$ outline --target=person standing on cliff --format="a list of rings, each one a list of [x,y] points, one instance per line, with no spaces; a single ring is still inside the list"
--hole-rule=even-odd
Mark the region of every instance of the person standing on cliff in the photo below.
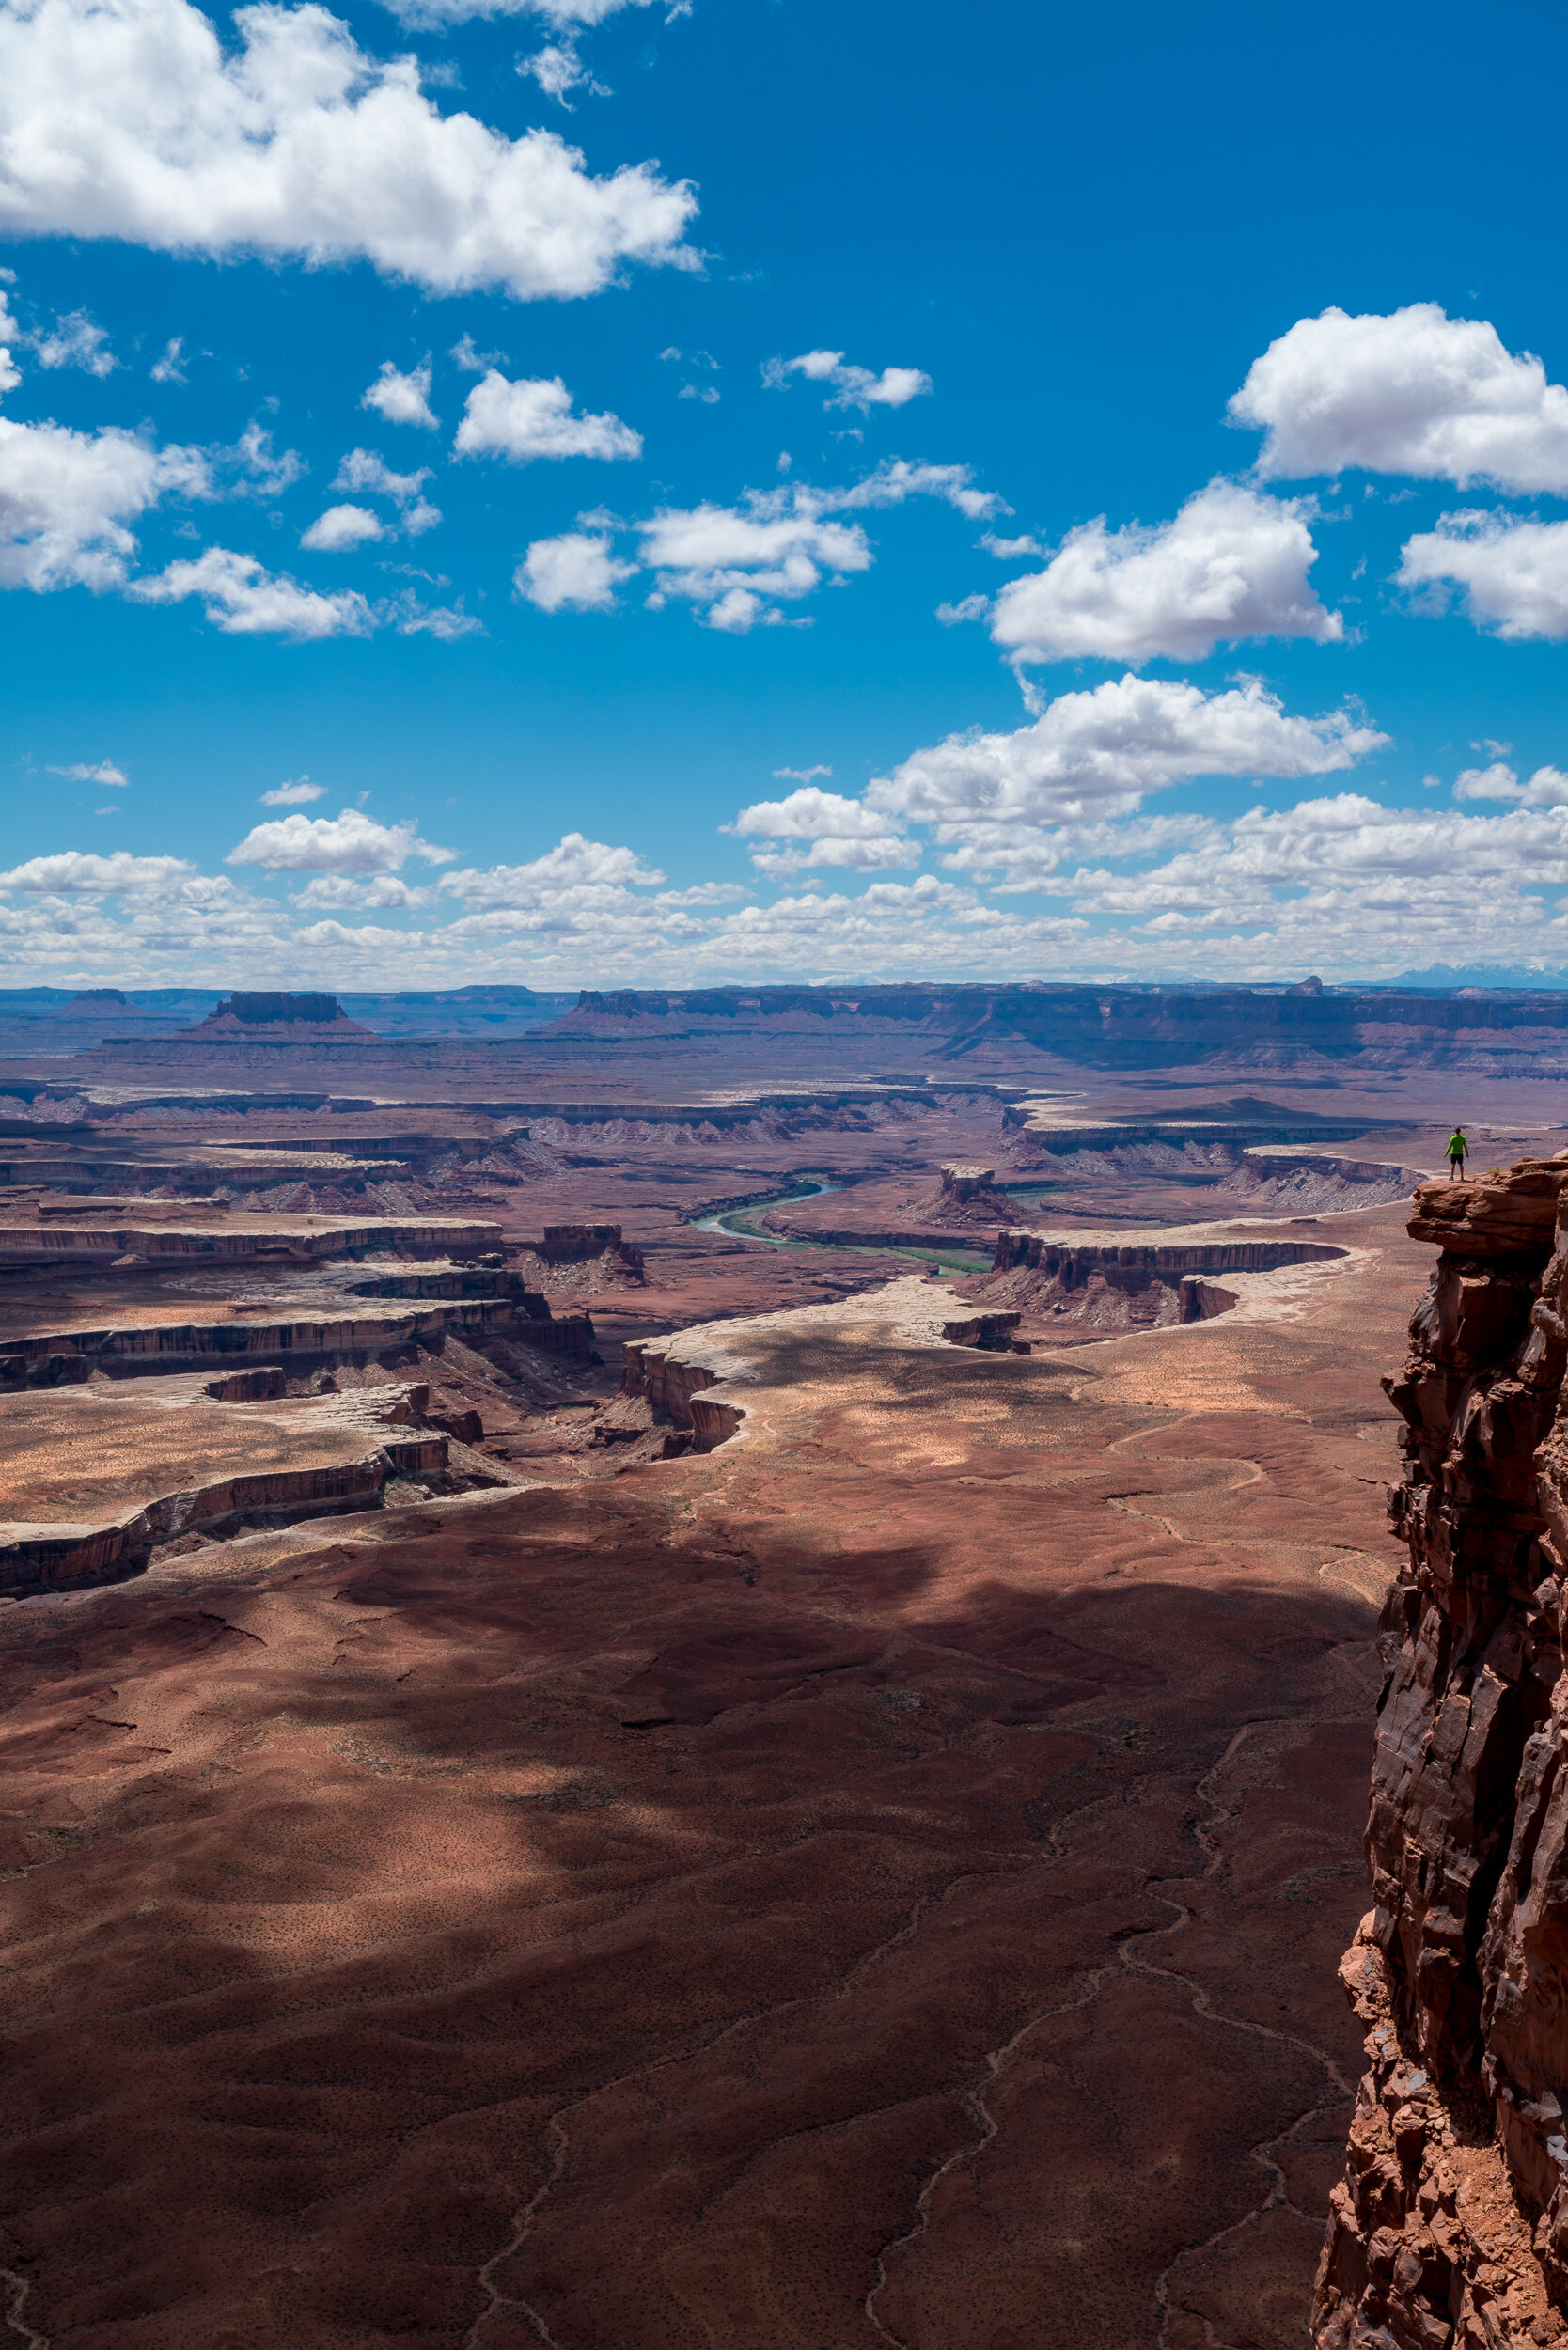
[[[1462,1176],[1468,1147],[1462,1127],[1456,1127],[1447,1146],[1447,1154],[1450,1164],[1451,1181]]]

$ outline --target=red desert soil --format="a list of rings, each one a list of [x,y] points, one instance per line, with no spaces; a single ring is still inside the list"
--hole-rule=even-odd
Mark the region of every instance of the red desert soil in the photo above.
[[[4,2263],[17,2338],[57,2350],[345,2350],[416,2338],[453,2350],[1281,2350],[1301,2337],[1360,2049],[1334,1970],[1366,1900],[1359,1856],[1376,1680],[1370,1632],[1395,1555],[1382,1514],[1396,1423],[1378,1388],[1428,1265],[1393,1207],[1319,1225],[1359,1253],[1340,1264],[1262,1277],[1221,1321],[1023,1359],[942,1347],[928,1333],[949,1292],[919,1281],[723,1330],[743,1434],[710,1456],[255,1537],[103,1590],[0,1613],[4,1738]]]

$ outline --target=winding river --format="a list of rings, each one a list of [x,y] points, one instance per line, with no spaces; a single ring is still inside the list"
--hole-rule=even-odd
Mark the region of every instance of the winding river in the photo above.
[[[971,1252],[938,1246],[921,1248],[893,1247],[870,1242],[860,1244],[811,1239],[805,1235],[784,1237],[760,1230],[750,1220],[779,1205],[794,1203],[810,1197],[844,1189],[841,1185],[815,1177],[800,1177],[787,1192],[720,1212],[696,1221],[695,1230],[761,1242],[777,1247],[820,1246],[858,1249],[865,1253],[902,1256],[922,1265],[937,1265],[964,1275],[989,1267],[990,1252],[981,1246]]]
[[[734,1237],[751,1238],[780,1247],[801,1245],[818,1245],[798,1242],[757,1230],[748,1223],[739,1220],[760,1214],[774,1207],[821,1194],[839,1190],[843,1187],[814,1177],[800,1177],[787,1193],[721,1212],[699,1220],[694,1228],[698,1230],[719,1232]]]

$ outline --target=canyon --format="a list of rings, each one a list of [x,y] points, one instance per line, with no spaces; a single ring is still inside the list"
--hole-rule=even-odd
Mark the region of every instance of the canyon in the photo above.
[[[1568,1337],[1558,999],[1140,990],[799,989],[527,1001],[270,997],[0,1007],[0,2025],[6,2050],[0,2306],[32,2350],[368,2350],[415,2334],[455,2349],[1274,2350],[1555,2342],[1568,2267],[1557,2080],[1559,1397]],[[1462,1112],[1474,1180],[1430,1183]],[[1416,1309],[1413,1368],[1384,1391]]]

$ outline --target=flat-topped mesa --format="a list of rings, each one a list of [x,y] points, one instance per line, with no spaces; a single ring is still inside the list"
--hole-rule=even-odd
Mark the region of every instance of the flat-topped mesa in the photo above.
[[[1027,1342],[1017,1340],[1014,1335],[1022,1317],[1016,1309],[987,1314],[981,1313],[943,1322],[943,1336],[951,1344],[980,1351],[1007,1353],[1030,1351]]]
[[[87,1226],[18,1222],[0,1225],[0,1262],[59,1262],[79,1258],[102,1263],[128,1259],[136,1266],[151,1261],[183,1257],[232,1260],[350,1259],[379,1251],[411,1258],[494,1253],[503,1232],[500,1224],[487,1220],[427,1217],[355,1221],[261,1214],[212,1224]]]
[[[255,1041],[258,1031],[297,1032],[311,1040],[322,1034],[374,1040],[374,1033],[348,1018],[336,996],[324,993],[236,992],[220,1002],[208,1016],[186,1032],[192,1041],[205,1042],[229,1038],[239,1041]]]
[[[942,1193],[959,1203],[969,1202],[996,1189],[996,1171],[994,1167],[961,1164],[943,1165],[940,1170]]]
[[[1074,1240],[1011,1229],[997,1234],[992,1270],[995,1275],[1021,1269],[1036,1270],[1069,1288],[1083,1284],[1095,1272],[1107,1278],[1228,1272],[1242,1273],[1271,1271],[1287,1265],[1340,1259],[1347,1251],[1330,1244],[1244,1237],[1209,1237],[1180,1240]]]
[[[622,1240],[622,1228],[618,1224],[557,1224],[545,1226],[541,1241],[535,1245],[534,1253],[546,1263],[557,1264],[588,1261],[605,1255],[613,1255],[630,1277],[644,1278],[645,1262],[642,1251]]]
[[[1367,1841],[1375,1902],[1341,1972],[1366,2033],[1368,2060],[1319,2275],[1313,2323],[1318,2350],[1375,2343],[1532,2350],[1568,2338],[1568,1682],[1561,1675],[1568,1569],[1568,1153],[1463,1183],[1422,1184],[1409,1231],[1444,1248],[1410,1329],[1411,1354],[1402,1377],[1384,1383],[1404,1420],[1405,1478],[1390,1494],[1391,1519],[1410,1548],[1384,1611],[1380,1638],[1387,1677],[1376,1744]]]
[[[992,1269],[964,1285],[964,1294],[991,1305],[1017,1305],[1035,1316],[1092,1324],[1099,1332],[1190,1324],[1213,1319],[1238,1305],[1238,1294],[1205,1277],[1271,1273],[1287,1267],[1343,1260],[1348,1250],[1331,1243],[1239,1233],[1224,1227],[1185,1228],[1179,1238],[1166,1232],[1059,1236],[1009,1229],[997,1233]]]
[[[197,1370],[218,1361],[285,1365],[291,1372],[368,1362],[415,1347],[439,1352],[448,1332],[472,1343],[494,1333],[517,1335],[544,1351],[588,1355],[591,1351],[591,1324],[585,1344],[571,1327],[588,1318],[570,1317],[567,1324],[519,1322],[510,1298],[481,1298],[313,1316],[130,1323],[0,1340],[0,1395],[23,1388],[73,1384],[98,1371],[117,1379]]]
[[[296,1402],[271,1412],[231,1380],[208,1382],[203,1396],[143,1423],[101,1396],[51,1400],[47,1414],[24,1411],[8,1421],[8,1473],[0,1481],[0,1599],[13,1600],[118,1581],[142,1572],[165,1543],[222,1540],[247,1529],[379,1508],[416,1480],[426,1490],[455,1491],[475,1480],[453,1480],[446,1424],[428,1420],[429,1386],[390,1383],[305,1410]],[[259,1407],[229,1418],[229,1408],[248,1401]],[[169,1431],[180,1427],[171,1454]]]

